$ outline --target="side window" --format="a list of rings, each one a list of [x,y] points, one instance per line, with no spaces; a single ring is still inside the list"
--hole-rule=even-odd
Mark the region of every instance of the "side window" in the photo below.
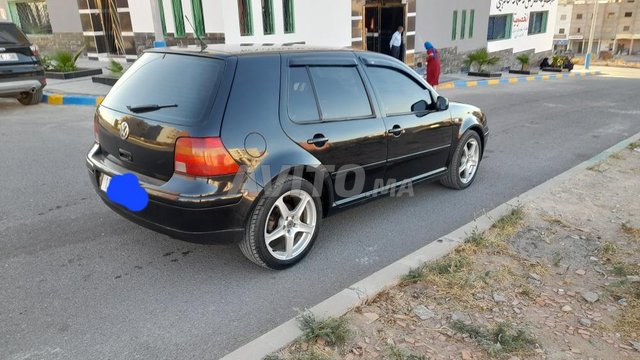
[[[406,75],[401,72],[392,69],[380,67],[368,67],[367,71],[370,79],[377,93],[380,97],[385,114],[389,116],[394,115],[407,114],[412,112],[412,106],[416,103],[422,100],[427,102],[427,105],[432,106],[432,100],[428,90]]]
[[[309,67],[310,72],[316,92],[322,116],[322,120],[329,120],[371,117],[373,113],[364,85],[356,67],[326,66]]]
[[[297,122],[319,121],[319,115],[314,93],[311,84],[307,68],[305,67],[291,67],[289,70],[288,97],[288,113],[291,120]]]

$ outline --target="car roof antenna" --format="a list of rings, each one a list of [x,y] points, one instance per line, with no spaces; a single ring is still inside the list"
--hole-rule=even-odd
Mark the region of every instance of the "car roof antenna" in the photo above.
[[[201,52],[205,50],[207,47],[207,45],[197,33],[193,25],[187,16],[185,14],[185,19],[186,19],[190,26],[193,31],[195,37],[199,40],[201,49]]]

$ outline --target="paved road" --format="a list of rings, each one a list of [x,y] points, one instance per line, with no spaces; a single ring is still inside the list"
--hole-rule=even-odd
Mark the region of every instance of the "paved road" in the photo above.
[[[415,197],[399,199],[384,198],[327,219],[314,251],[298,267],[282,272],[266,271],[245,260],[236,247],[198,245],[177,241],[136,226],[112,213],[97,198],[90,187],[83,157],[92,142],[91,108],[43,106],[28,108],[0,100],[0,289],[0,359],[216,359],[295,315],[297,309],[308,307],[469,221],[485,209],[490,209],[640,131],[640,105],[637,98],[639,80],[590,78],[447,91],[444,95],[483,106],[489,117],[492,131],[486,156],[474,186],[465,192],[448,190],[434,183],[415,187]]]

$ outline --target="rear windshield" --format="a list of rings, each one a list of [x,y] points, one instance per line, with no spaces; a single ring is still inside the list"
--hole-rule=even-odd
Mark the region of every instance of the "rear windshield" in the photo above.
[[[206,111],[210,109],[217,92],[218,84],[223,72],[225,61],[195,56],[158,53],[146,53],[129,68],[103,101],[102,105],[108,108],[125,113],[144,117],[163,122],[182,125],[191,125],[201,122]],[[147,105],[176,106],[163,108],[150,112],[136,114],[127,108]]]
[[[29,41],[22,31],[17,28],[15,24],[11,23],[0,23],[0,44],[5,45],[9,44],[18,45],[28,45]]]

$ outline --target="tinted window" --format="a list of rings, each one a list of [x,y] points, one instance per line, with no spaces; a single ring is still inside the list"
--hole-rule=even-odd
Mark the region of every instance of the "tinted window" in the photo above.
[[[13,44],[24,45],[29,44],[27,37],[12,23],[0,23],[0,44]]]
[[[367,71],[370,79],[382,103],[383,111],[388,115],[411,113],[412,105],[422,100],[426,101],[430,106],[432,102],[431,97],[428,91],[415,81],[406,75],[398,71],[386,68],[378,67],[369,67]]]
[[[307,67],[291,67],[290,71],[288,87],[288,111],[290,119],[297,122],[311,121],[315,121],[319,120],[319,116],[315,98],[309,77]]]
[[[372,115],[372,111],[364,85],[356,67],[311,67],[309,68],[317,95],[323,120],[357,118],[367,117]]]
[[[201,121],[205,111],[209,108],[215,97],[218,83],[224,67],[224,61],[200,57],[183,55],[152,53],[146,53],[131,66],[109,93],[102,104],[106,107],[126,113],[133,114],[126,107],[155,104],[160,105],[176,104],[177,107],[164,108],[156,111],[140,114],[155,120],[177,124],[190,125]]]

